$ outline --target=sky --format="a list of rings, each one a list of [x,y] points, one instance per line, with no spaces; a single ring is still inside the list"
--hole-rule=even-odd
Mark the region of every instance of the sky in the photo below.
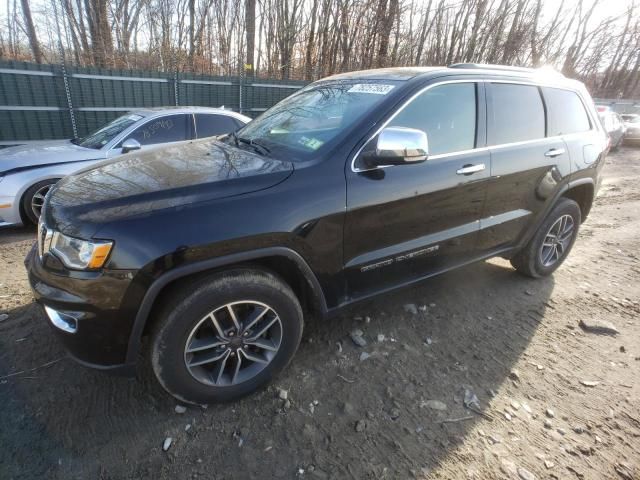
[[[610,16],[622,16],[621,21],[625,21],[624,14],[631,2],[638,0],[601,0],[601,4],[595,9],[591,22],[595,25],[603,18]],[[555,13],[559,5],[561,0],[544,0],[544,4],[542,13],[543,21],[550,19]],[[51,0],[30,0],[32,10],[37,23],[37,12],[40,6],[49,4]],[[7,1],[0,1],[0,22],[6,25],[7,5]],[[579,0],[565,0],[566,8],[570,9],[575,7]],[[586,6],[590,5],[595,0],[583,0]],[[449,0],[455,2],[460,0]]]

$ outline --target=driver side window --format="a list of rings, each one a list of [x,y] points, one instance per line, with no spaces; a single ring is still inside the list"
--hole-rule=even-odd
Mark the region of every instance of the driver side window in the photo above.
[[[437,155],[473,149],[475,145],[476,131],[476,83],[455,83],[437,86],[427,90],[414,99],[390,122],[387,126],[415,128],[426,132],[429,144],[429,155]]]
[[[175,115],[163,116],[149,121],[139,127],[126,137],[129,139],[135,139],[142,145],[150,145],[188,140],[187,115],[181,114]]]

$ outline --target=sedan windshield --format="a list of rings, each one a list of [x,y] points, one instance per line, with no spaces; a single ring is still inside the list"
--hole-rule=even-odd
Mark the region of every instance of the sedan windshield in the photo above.
[[[279,149],[291,155],[288,159],[305,159],[334,143],[358,120],[369,112],[383,100],[385,96],[397,86],[398,81],[386,81],[382,83],[370,81],[360,82],[352,81],[335,83],[312,85],[285,99],[240,130],[234,138],[242,143],[266,147],[270,151]]]
[[[83,138],[74,140],[74,143],[85,148],[99,149],[101,148],[130,126],[144,117],[134,114],[128,114],[117,118],[111,122]]]

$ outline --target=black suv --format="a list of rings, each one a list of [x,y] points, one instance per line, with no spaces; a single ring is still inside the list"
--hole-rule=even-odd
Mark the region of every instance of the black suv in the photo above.
[[[146,153],[135,153],[103,163],[65,178],[46,196],[36,246],[25,260],[37,302],[43,305],[54,332],[81,363],[101,369],[132,372],[140,354],[142,337],[149,337],[150,360],[158,380],[169,393],[184,401],[202,403],[234,399],[261,387],[290,362],[300,342],[305,315],[331,316],[347,305],[470,263],[496,256],[507,257],[519,272],[534,277],[549,275],[565,260],[592,205],[608,141],[585,86],[556,73],[485,65],[460,64],[437,68],[396,68],[342,74],[313,83],[284,100],[234,134],[212,140],[193,141]]]

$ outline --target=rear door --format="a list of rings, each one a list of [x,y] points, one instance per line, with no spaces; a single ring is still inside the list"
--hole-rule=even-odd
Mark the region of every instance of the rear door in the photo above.
[[[195,113],[195,125],[197,138],[203,138],[230,133],[238,129],[243,124],[229,115],[213,114]]]
[[[531,84],[496,82],[487,82],[488,130],[487,134],[491,160],[491,180],[488,187],[486,204],[480,226],[478,249],[485,252],[508,247],[518,242],[529,224],[544,207],[548,199],[553,195],[560,180],[571,172],[568,149],[561,136],[547,136],[546,108],[541,90],[538,86]]]
[[[597,159],[602,149],[602,135],[596,128],[595,121],[588,114],[583,100],[575,91],[559,88],[543,87],[542,90],[548,110],[548,128],[550,136],[561,136],[567,145],[568,151],[572,165],[571,170],[573,172],[582,169],[591,164]],[[614,127],[612,123],[617,115],[613,113],[607,114],[609,124]],[[617,141],[620,137],[614,137],[613,142]]]
[[[347,279],[350,298],[357,298],[438,272],[474,256],[479,222],[489,171],[489,155],[485,148],[485,104],[482,83],[468,82],[437,85],[424,90],[399,111],[386,126],[415,128],[427,132],[429,144],[429,158],[423,163],[362,171],[357,159],[347,170],[347,213],[345,222],[344,249]]]

